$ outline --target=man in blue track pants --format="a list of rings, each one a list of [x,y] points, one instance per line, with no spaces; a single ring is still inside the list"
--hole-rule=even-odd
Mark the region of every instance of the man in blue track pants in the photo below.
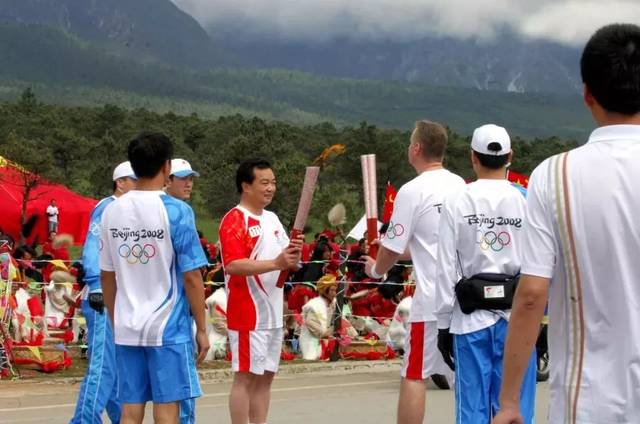
[[[489,124],[475,130],[471,144],[472,164],[478,180],[444,198],[439,231],[438,257],[436,291],[436,316],[438,320],[438,346],[446,363],[456,370],[455,393],[457,424],[489,423],[499,410],[498,396],[502,381],[503,355],[512,297],[520,271],[526,203],[524,194],[506,179],[506,171],[512,156],[510,138],[504,128]],[[526,424],[534,423],[536,371],[535,354],[532,350],[526,375],[520,397],[520,406]]]
[[[128,161],[118,165],[113,172],[113,195],[106,198],[99,202],[92,212],[89,229],[83,248],[82,260],[84,269],[87,294],[82,300],[81,307],[88,327],[88,352],[89,364],[81,386],[75,412],[69,424],[85,424],[102,423],[102,414],[105,409],[112,423],[120,423],[121,408],[117,396],[115,353],[113,333],[103,302],[100,280],[99,251],[101,247],[100,240],[101,229],[100,224],[103,212],[108,205],[118,197],[135,188],[136,182],[136,177]]]
[[[193,188],[193,183],[194,177],[198,177],[201,175],[192,169],[190,163],[183,159],[177,159],[171,160],[171,173],[169,178],[169,182],[165,190],[168,195],[186,202],[190,199]],[[182,400],[180,403],[180,424],[195,424],[195,398]]]

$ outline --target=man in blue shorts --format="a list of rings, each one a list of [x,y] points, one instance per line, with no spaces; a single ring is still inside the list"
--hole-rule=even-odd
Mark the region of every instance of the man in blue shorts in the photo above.
[[[100,239],[101,233],[100,226],[102,215],[106,207],[117,198],[135,188],[137,179],[129,161],[119,164],[113,171],[113,195],[105,198],[98,203],[92,212],[88,231],[82,253],[82,262],[85,273],[84,278],[87,288],[81,304],[82,311],[87,323],[88,331],[88,348],[89,364],[80,389],[75,412],[69,424],[78,424],[98,422],[102,422],[101,416],[105,408],[112,423],[117,424],[120,420],[121,409],[117,395],[115,351],[112,328],[104,311],[104,305],[102,291],[100,283]]]
[[[164,193],[162,189],[171,172],[172,143],[165,135],[156,133],[142,133],[128,144],[128,157],[138,178],[137,188],[116,200],[105,209],[102,221],[101,279],[105,302],[114,326],[119,396],[122,403],[121,424],[143,423],[145,403],[152,400],[155,423],[179,423],[179,401],[202,396],[195,365],[203,360],[209,348],[206,330],[204,288],[199,268],[207,264],[195,227],[193,210],[186,204]],[[193,319],[196,324],[197,359],[194,360],[191,325]]]

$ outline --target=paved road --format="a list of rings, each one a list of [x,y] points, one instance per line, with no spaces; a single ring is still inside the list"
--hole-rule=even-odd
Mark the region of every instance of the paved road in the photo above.
[[[274,383],[269,423],[337,424],[342,423],[394,423],[399,381],[398,374],[396,370],[354,374],[337,373],[279,376]],[[79,384],[41,384],[0,382],[0,423],[5,424],[30,423],[45,423],[58,424],[67,423],[74,409]],[[230,382],[203,384],[205,394],[197,403],[197,422],[202,423],[228,423],[227,400]],[[443,391],[430,386],[428,390],[426,423],[439,424],[449,424],[454,422],[453,395],[452,391]],[[538,385],[537,423],[543,423],[547,408],[548,390],[546,384]],[[152,423],[150,412],[145,422]]]

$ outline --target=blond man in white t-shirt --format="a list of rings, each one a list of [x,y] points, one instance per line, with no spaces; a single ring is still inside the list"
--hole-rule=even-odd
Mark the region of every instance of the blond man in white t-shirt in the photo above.
[[[640,204],[637,185],[640,179],[640,27],[633,25],[609,25],[598,30],[587,43],[581,61],[585,102],[598,126],[585,145],[544,161],[532,174],[529,187],[523,256],[522,277],[514,303],[505,352],[504,377],[500,398],[501,412],[494,420],[495,424],[523,423],[517,401],[526,362],[534,344],[549,293],[550,399],[549,422],[575,424],[640,423],[640,288],[638,262],[640,247],[640,227],[637,220]]]
[[[434,311],[434,288],[436,272],[438,233],[442,201],[447,194],[464,186],[464,179],[444,169],[442,162],[447,142],[447,132],[438,122],[418,121],[410,139],[408,150],[408,159],[418,176],[401,187],[395,199],[393,212],[387,233],[383,237],[376,261],[367,257],[366,273],[373,278],[381,278],[398,260],[411,257],[416,275],[416,287],[409,319],[410,327],[405,343],[405,350],[399,399],[397,422],[403,424],[423,423],[425,409],[426,383],[429,376],[435,374],[451,374],[437,351],[437,329]]]

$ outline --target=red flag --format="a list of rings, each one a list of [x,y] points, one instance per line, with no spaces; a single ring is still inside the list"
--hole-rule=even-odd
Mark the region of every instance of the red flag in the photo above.
[[[397,192],[390,182],[387,182],[387,186],[386,190],[382,216],[382,222],[385,223],[389,222],[391,218],[396,195],[397,195]]]
[[[525,188],[525,189],[528,188],[529,178],[529,176],[513,171],[509,170],[507,173],[507,179],[511,182],[519,185]]]

